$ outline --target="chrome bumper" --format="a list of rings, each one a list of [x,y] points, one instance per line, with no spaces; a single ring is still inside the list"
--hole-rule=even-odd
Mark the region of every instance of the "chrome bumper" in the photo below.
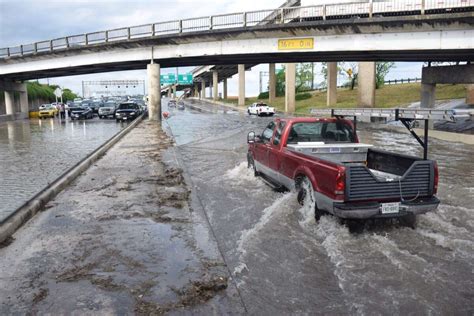
[[[426,213],[437,209],[440,202],[435,196],[408,202],[400,202],[400,209],[399,213],[389,214],[382,214],[381,210],[382,208],[381,203],[376,202],[366,203],[333,203],[333,213],[338,217],[346,219],[359,219],[382,218],[389,218],[400,217],[411,214],[417,215]]]

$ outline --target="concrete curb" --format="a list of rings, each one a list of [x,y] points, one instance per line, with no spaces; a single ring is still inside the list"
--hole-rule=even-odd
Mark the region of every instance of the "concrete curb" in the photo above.
[[[41,210],[43,209],[46,204],[62,191],[74,180],[94,163],[98,160],[114,145],[130,131],[140,123],[143,119],[143,115],[134,121],[127,127],[114,136],[75,165],[66,171],[48,186],[20,207],[5,220],[0,226],[0,243],[1,243],[11,236],[24,224]]]

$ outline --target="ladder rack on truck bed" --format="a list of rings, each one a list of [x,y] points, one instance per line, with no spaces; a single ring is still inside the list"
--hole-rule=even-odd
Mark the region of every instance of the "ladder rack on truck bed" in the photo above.
[[[395,121],[399,121],[405,126],[424,149],[424,159],[428,160],[428,142],[429,120],[437,120],[454,122],[459,118],[467,118],[472,117],[473,113],[471,110],[445,110],[423,109],[389,109],[367,108],[360,108],[358,109],[312,109],[310,114],[321,116],[329,116],[338,118],[353,117],[354,121],[354,133],[357,134],[357,117],[371,117],[391,119]],[[420,120],[425,120],[423,140],[421,138],[414,130],[414,122]]]

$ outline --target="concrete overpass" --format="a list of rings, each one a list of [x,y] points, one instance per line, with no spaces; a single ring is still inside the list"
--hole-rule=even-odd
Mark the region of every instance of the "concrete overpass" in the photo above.
[[[197,90],[196,96],[202,94],[201,97],[205,98],[205,87],[207,86],[211,87],[210,92],[210,96],[217,100],[218,96],[218,89],[216,88],[219,82],[223,82],[223,91],[222,95],[225,100],[227,97],[227,80],[238,73],[238,67],[235,65],[208,65],[204,66],[199,66],[191,71],[192,74],[196,83],[202,85]],[[301,5],[301,0],[287,0],[278,8],[280,9],[284,8],[297,7]],[[257,25],[262,25],[271,24],[274,20],[279,18],[278,13],[272,12],[269,16],[265,17],[262,22]],[[248,70],[257,65],[251,64],[253,65],[245,65],[245,69]],[[287,24],[293,21],[289,19],[283,19]],[[289,14],[293,14],[292,12],[288,12]]]
[[[356,18],[352,15],[330,20],[324,11],[320,17],[316,11],[327,6],[311,6],[313,16],[307,14],[308,8],[291,8],[241,13],[176,21],[178,28],[161,35],[163,25],[155,24],[137,27],[125,28],[126,38],[118,36],[122,29],[99,32],[48,41],[49,48],[43,48],[44,42],[21,46],[19,51],[12,48],[0,50],[0,80],[13,81],[93,73],[149,68],[150,96],[160,87],[159,75],[161,67],[209,65],[237,65],[240,76],[240,101],[245,99],[245,65],[264,63],[287,63],[287,87],[294,86],[294,63],[300,62],[371,61],[474,61],[474,14],[470,11],[474,8],[474,4],[462,8],[465,12],[437,14],[428,14],[424,11],[410,15],[384,16],[362,13]],[[373,64],[361,64],[359,78],[363,86],[367,79],[367,89],[371,89],[375,71]],[[294,92],[290,87],[287,103],[287,111],[294,109]],[[272,15],[271,23],[261,25],[262,19]],[[151,104],[160,105],[157,93],[151,100]],[[373,102],[369,100],[361,100],[361,104]],[[293,23],[285,23],[287,17]],[[298,48],[299,43],[305,44]]]

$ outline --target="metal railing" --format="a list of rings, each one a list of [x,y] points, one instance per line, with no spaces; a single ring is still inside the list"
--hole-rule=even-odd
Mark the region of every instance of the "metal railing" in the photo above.
[[[341,19],[356,17],[375,17],[395,15],[419,15],[474,10],[474,0],[399,0],[381,1],[367,0],[352,3],[282,8],[225,14],[155,23],[76,35],[12,47],[0,48],[0,59],[34,54],[42,52],[52,52],[59,50],[120,41],[192,32],[249,27],[261,25],[295,23],[320,20]]]
[[[384,81],[384,84],[389,85],[407,84],[414,83],[420,83],[422,80],[422,78],[409,78],[407,79],[400,79],[388,80]]]

